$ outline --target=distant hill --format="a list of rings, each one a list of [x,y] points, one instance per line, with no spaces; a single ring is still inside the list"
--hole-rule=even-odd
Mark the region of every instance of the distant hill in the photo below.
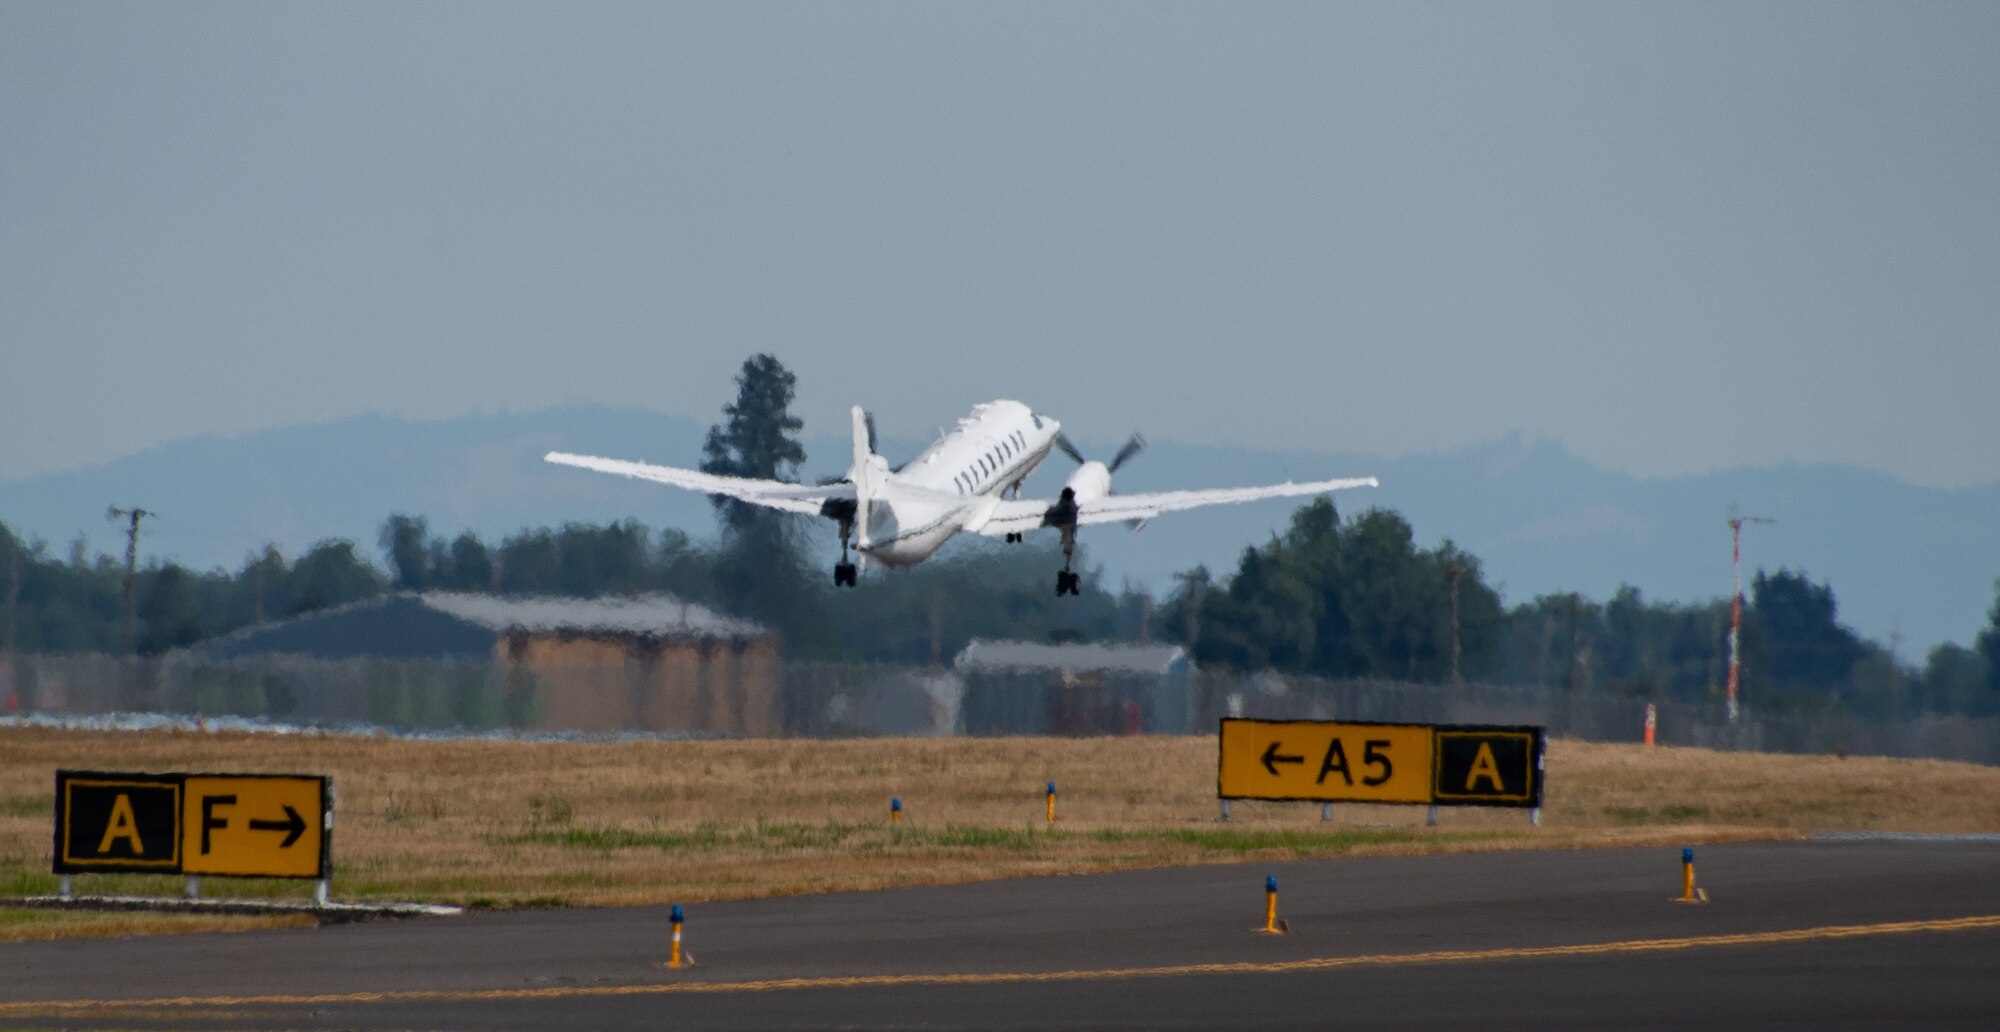
[[[1792,464],[1670,479],[1642,479],[1601,470],[1553,445],[1512,439],[1478,447],[1388,460],[1336,450],[1267,452],[1160,441],[1120,472],[1119,490],[1245,485],[1279,480],[1374,474],[1385,486],[1336,496],[1343,513],[1379,505],[1403,512],[1425,546],[1447,536],[1478,557],[1510,603],[1571,589],[1600,600],[1627,582],[1657,601],[1726,598],[1730,581],[1727,512],[1731,504],[1780,522],[1746,530],[1745,569],[1791,567],[1834,586],[1843,621],[1880,642],[1899,627],[1906,661],[1944,640],[1967,643],[1983,624],[2000,572],[2000,484],[1957,490],[1928,489],[1851,467]],[[523,527],[632,518],[708,538],[715,524],[702,496],[545,464],[539,458],[552,448],[689,466],[698,462],[705,422],[635,410],[573,406],[426,422],[370,416],[241,436],[177,442],[93,468],[0,481],[0,520],[60,554],[82,533],[91,551],[120,552],[119,531],[102,516],[106,505],[140,505],[164,515],[146,526],[143,553],[198,567],[238,567],[249,552],[273,541],[293,556],[321,538],[351,537],[373,556],[380,521],[392,511],[427,516],[435,533],[472,529],[492,541]],[[1233,570],[1237,554],[1283,527],[1294,505],[1281,501],[1166,516],[1136,534],[1117,527],[1085,530],[1084,543],[1113,586],[1125,581],[1163,595],[1174,587],[1171,575],[1203,562],[1218,574]],[[844,472],[849,444],[841,437],[809,435],[806,479]],[[1053,495],[1070,467],[1059,454],[1029,483],[1035,494]],[[894,461],[913,453],[922,442],[886,440],[881,449]],[[1087,454],[1108,458],[1120,441],[1078,439]]]

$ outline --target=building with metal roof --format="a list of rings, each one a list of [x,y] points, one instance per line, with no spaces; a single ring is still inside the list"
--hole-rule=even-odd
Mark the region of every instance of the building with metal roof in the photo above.
[[[541,597],[516,598],[456,593],[397,593],[248,628],[194,646],[175,657],[175,662],[213,666],[285,659],[290,670],[365,660],[380,670],[358,701],[343,705],[310,697],[316,682],[309,680],[287,692],[304,711],[380,721],[381,698],[399,691],[371,683],[385,676],[406,684],[410,678],[383,663],[444,663],[489,667],[511,722],[541,729],[682,731],[753,735],[777,734],[780,727],[776,638],[765,628],[668,595],[596,599]],[[385,707],[393,714],[413,707]]]

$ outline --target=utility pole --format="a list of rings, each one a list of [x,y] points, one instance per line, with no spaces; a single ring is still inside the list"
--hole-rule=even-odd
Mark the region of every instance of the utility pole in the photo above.
[[[257,557],[252,559],[248,565],[252,582],[253,604],[253,624],[261,624],[265,621],[264,600],[264,557]]]
[[[21,569],[21,549],[18,541],[10,538],[7,542],[8,546],[9,585],[4,610],[4,624],[0,624],[0,656],[11,657],[14,645],[16,629],[16,619],[20,589]]]
[[[1445,568],[1450,590],[1450,626],[1449,680],[1453,683],[1461,683],[1460,658],[1459,580],[1465,569],[1463,565],[1453,562]]]
[[[1893,624],[1889,642],[1890,661],[1889,684],[1891,699],[1891,717],[1900,720],[1902,716],[1901,696],[1902,692],[1902,673],[1899,654],[1900,638],[1900,617]]]
[[[1174,579],[1186,581],[1187,587],[1187,598],[1184,611],[1185,633],[1185,645],[1188,656],[1193,657],[1198,639],[1199,613],[1208,583],[1208,574],[1204,566],[1198,566],[1194,571],[1174,574]]]
[[[1745,517],[1738,514],[1736,508],[1732,505],[1728,522],[1732,532],[1733,591],[1731,607],[1731,623],[1729,635],[1729,661],[1727,683],[1727,711],[1729,720],[1734,721],[1739,717],[1740,653],[1740,633],[1742,610],[1742,588],[1740,546],[1741,527],[1747,523],[1775,524],[1776,520],[1762,517]]]
[[[1573,697],[1580,689],[1581,673],[1580,596],[1576,591],[1569,594],[1570,644],[1568,661],[1567,688]]]
[[[128,656],[136,653],[136,621],[134,595],[138,536],[141,519],[148,517],[158,517],[158,513],[137,507],[127,510],[113,506],[106,509],[107,520],[129,519],[125,574],[123,581],[124,625],[125,651]]]

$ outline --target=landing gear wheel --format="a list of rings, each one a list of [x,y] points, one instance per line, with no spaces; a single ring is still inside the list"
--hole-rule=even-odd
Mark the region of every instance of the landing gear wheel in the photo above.
[[[1060,597],[1065,595],[1080,596],[1080,574],[1069,571],[1059,571],[1057,577],[1056,595]]]
[[[1005,535],[1005,539],[1006,543],[1019,543],[1024,542],[1025,534],[1020,532],[1010,532]]]
[[[840,533],[842,554],[840,561],[834,566],[834,585],[852,587],[856,585],[858,580],[857,566],[849,561],[849,550],[853,527],[852,521],[843,519],[840,524]]]

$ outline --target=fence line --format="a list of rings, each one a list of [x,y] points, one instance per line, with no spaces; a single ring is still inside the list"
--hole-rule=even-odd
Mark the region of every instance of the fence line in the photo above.
[[[1173,674],[1035,669],[968,672],[882,665],[780,661],[766,674],[773,682],[752,686],[739,677],[734,690],[773,701],[768,723],[790,736],[1211,733],[1222,716],[1439,723],[1540,724],[1556,735],[1608,742],[1640,741],[1647,699],[1571,693],[1539,687],[1470,683],[1457,685],[1204,671]],[[0,657],[0,700],[9,712],[83,716],[116,713],[237,716],[310,726],[374,725],[390,729],[561,730],[547,718],[549,694],[576,682],[490,661],[320,660],[294,657],[198,663],[183,657],[137,659],[92,655]],[[2000,765],[2000,718],[1920,714],[1897,720],[1862,718],[1839,711],[1808,715],[1746,712],[1732,723],[1721,704],[1658,703],[1660,743],[1750,751],[1926,757]],[[692,715],[680,731],[716,733]],[[670,713],[665,724],[630,730],[675,732]]]

